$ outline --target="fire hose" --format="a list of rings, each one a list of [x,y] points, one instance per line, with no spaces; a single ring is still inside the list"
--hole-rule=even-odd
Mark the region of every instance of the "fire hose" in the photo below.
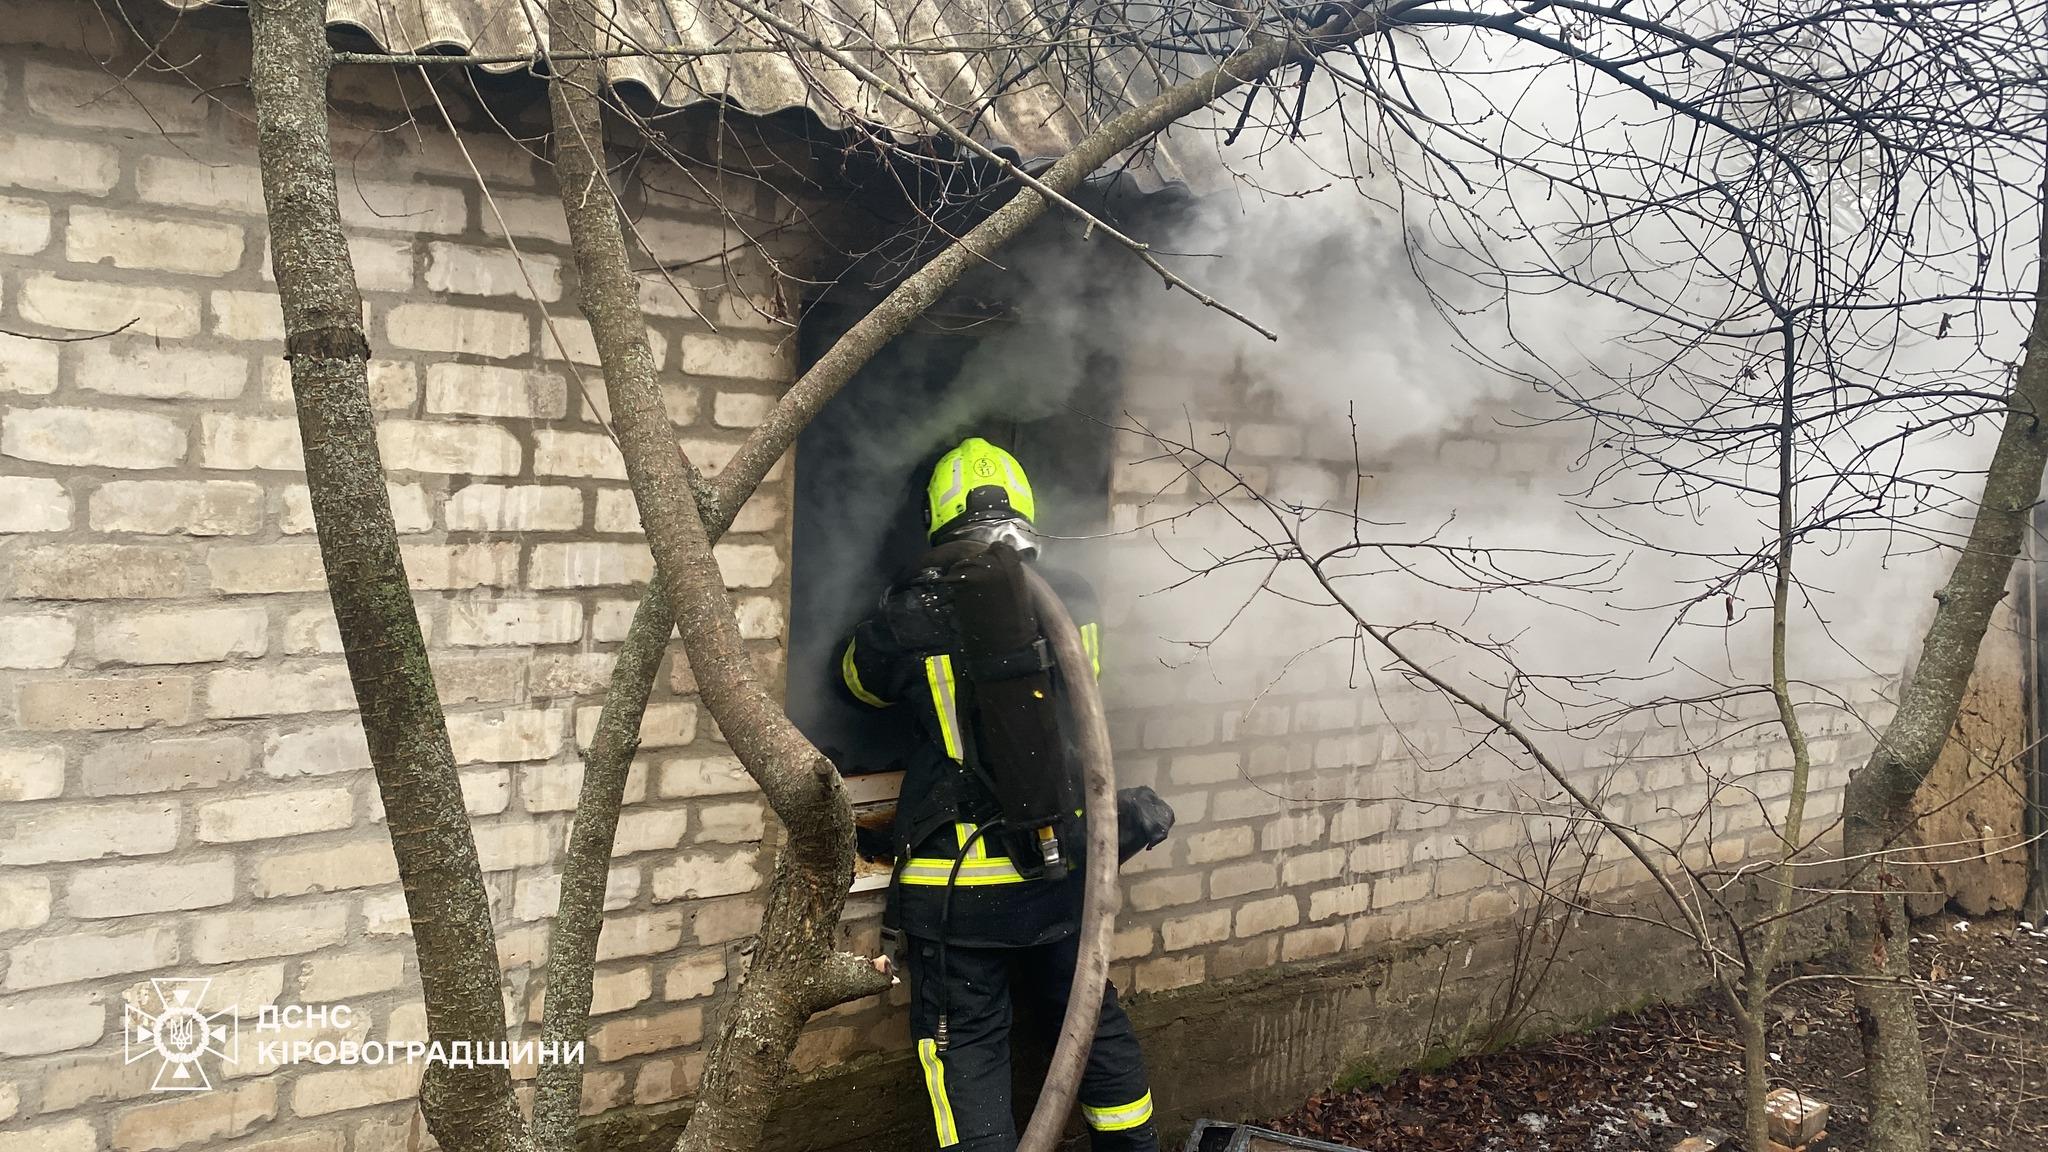
[[[1092,663],[1064,603],[1039,574],[1026,565],[1022,570],[1061,676],[1076,727],[1083,770],[1086,835],[1084,893],[1075,972],[1056,1046],[1039,1096],[1017,1152],[1051,1152],[1059,1142],[1074,1102],[1098,1024],[1106,981],[1117,902],[1118,825],[1114,768],[1105,712]]]

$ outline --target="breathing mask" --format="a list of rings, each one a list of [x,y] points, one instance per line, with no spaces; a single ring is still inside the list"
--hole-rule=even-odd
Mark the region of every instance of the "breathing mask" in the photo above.
[[[1019,517],[968,525],[957,529],[954,534],[956,538],[972,540],[992,546],[1000,544],[1010,548],[1026,559],[1035,559],[1040,551],[1040,546],[1028,523]]]

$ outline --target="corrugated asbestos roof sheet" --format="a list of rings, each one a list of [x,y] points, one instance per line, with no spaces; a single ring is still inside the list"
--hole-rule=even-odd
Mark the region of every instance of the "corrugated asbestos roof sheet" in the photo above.
[[[1086,129],[1157,86],[1141,53],[1109,52],[1084,37],[1056,35],[1033,0],[749,0],[838,47],[863,44],[881,47],[854,55],[860,63],[946,115],[978,138],[1027,158],[1060,155]],[[608,60],[613,82],[637,84],[663,105],[678,107],[719,97],[755,114],[807,107],[829,126],[876,125],[904,138],[934,134],[918,116],[817,52],[790,53],[772,46],[773,31],[723,0],[595,0],[616,48],[650,48],[658,54]],[[546,0],[330,0],[329,23],[360,29],[388,53],[449,52],[530,60],[547,38]],[[485,64],[491,71],[514,72],[526,63]],[[211,0],[166,0],[190,9]],[[1049,11],[1071,14],[1076,8],[1063,2]]]

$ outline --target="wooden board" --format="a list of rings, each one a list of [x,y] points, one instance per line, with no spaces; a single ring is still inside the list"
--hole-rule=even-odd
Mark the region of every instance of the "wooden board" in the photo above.
[[[893,823],[903,773],[899,771],[850,776],[845,780],[857,824],[872,829],[887,830]],[[856,893],[877,890],[887,887],[892,870],[890,863],[870,861],[856,856],[851,891]]]

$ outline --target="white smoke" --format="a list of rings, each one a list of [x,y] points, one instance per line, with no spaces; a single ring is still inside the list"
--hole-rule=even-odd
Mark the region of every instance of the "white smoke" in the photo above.
[[[1774,455],[1752,449],[1711,466],[1723,485],[1677,507],[1638,505],[1662,489],[1640,469],[1613,472],[1617,448],[1583,425],[1545,425],[1561,405],[1530,383],[1638,380],[1673,354],[1669,344],[1643,340],[1644,313],[1529,272],[1558,262],[1586,203],[1512,178],[1457,205],[1422,199],[1388,167],[1429,163],[1416,148],[1393,147],[1368,160],[1347,130],[1360,115],[1312,117],[1296,142],[1216,148],[1207,197],[1159,248],[1203,255],[1174,262],[1200,288],[1279,333],[1273,342],[1178,293],[1137,290],[1114,318],[1127,364],[1126,404],[1166,437],[1242,461],[1253,439],[1275,427],[1301,430],[1302,464],[1251,468],[1263,493],[1290,502],[1352,507],[1379,525],[1365,537],[1533,551],[1507,561],[1523,574],[1579,587],[1439,585],[1403,565],[1444,578],[1445,566],[1417,553],[1337,563],[1348,599],[1383,627],[1440,624],[1510,652],[1518,667],[1556,677],[1612,676],[1593,692],[1558,690],[1589,708],[1769,681],[1768,561],[1722,587],[1728,565],[1770,548],[1775,532]],[[1326,598],[1300,572],[1217,566],[1269,530],[1222,508],[1170,520],[1187,502],[1175,494],[1141,508],[1145,546],[1117,548],[1101,575],[1145,597],[1131,624],[1181,673],[1211,680],[1190,698],[1238,698],[1274,688],[1283,668],[1309,688],[1333,675],[1329,661],[1299,659],[1320,644],[1354,683],[1386,656],[1328,643],[1350,629],[1341,613],[1299,602]],[[1929,545],[1925,532],[1953,541],[1990,441],[1951,424],[1905,440],[1896,459],[1877,464],[1938,487],[1899,486],[1839,525],[1800,538],[1790,651],[1792,677],[1829,687],[1896,676],[1915,646],[1952,553]],[[1977,345],[1920,340],[1852,351],[1902,389],[1946,371],[1979,375],[2018,347],[2020,328],[2009,323]],[[1589,101],[1562,79],[1520,78],[1494,101],[1522,116],[1494,141],[1504,154],[1541,129],[1547,116],[1580,114]],[[1800,435],[1800,468],[1817,477],[1898,430],[1894,409]],[[1498,685],[1506,663],[1422,630],[1407,637],[1415,651],[1477,684]],[[1635,292],[1712,313],[1713,294],[1678,269],[1636,276]],[[1640,393],[1639,408],[1681,421],[1703,406],[1664,381]],[[1305,539],[1333,546],[1355,530],[1348,515],[1310,519]],[[1693,373],[1737,372],[1724,349],[1694,356]],[[1353,450],[1371,479],[1354,490],[1345,476]],[[1799,488],[1802,516],[1826,488],[1809,478]],[[1623,154],[1630,128],[1617,116],[1606,146]],[[1522,273],[1504,299],[1488,267]],[[1568,707],[1535,708],[1553,723],[1578,719]],[[1612,565],[1601,580],[1585,577],[1600,556]],[[1654,222],[1638,242],[1653,249]]]
[[[1657,491],[1639,471],[1612,472],[1616,451],[1581,424],[1548,425],[1560,402],[1531,383],[1637,379],[1672,353],[1638,337],[1646,319],[1618,302],[1529,273],[1560,261],[1586,202],[1512,178],[1461,203],[1423,198],[1417,188],[1449,196],[1452,182],[1395,179],[1437,161],[1396,140],[1368,155],[1353,132],[1355,109],[1312,116],[1296,141],[1254,133],[1227,149],[1211,122],[1179,136],[1181,166],[1201,173],[1202,196],[1147,239],[1188,280],[1279,335],[1271,341],[1159,281],[1103,237],[1057,220],[1001,259],[1020,323],[991,332],[962,363],[943,408],[906,414],[878,404],[858,469],[909,469],[947,437],[995,419],[1035,419],[1070,405],[1106,359],[1119,364],[1125,420],[1239,463],[1264,496],[1362,514],[1308,517],[1303,538],[1329,548],[1349,537],[1524,551],[1494,557],[1534,583],[1475,581],[1425,551],[1399,550],[1336,563],[1346,596],[1376,624],[1396,628],[1431,665],[1495,692],[1506,663],[1418,625],[1440,625],[1498,649],[1546,681],[1559,700],[1519,702],[1549,724],[1578,722],[1608,706],[1769,679],[1768,564],[1725,588],[1714,584],[1731,559],[1768,547],[1774,532],[1771,456],[1721,464],[1720,478],[1752,490],[1715,489],[1681,509],[1632,505]],[[1347,682],[1398,691],[1383,654],[1347,643],[1352,624],[1298,566],[1224,563],[1273,527],[1240,504],[1201,509],[1171,465],[1152,460],[1115,479],[1126,513],[1108,542],[1052,542],[1051,559],[1083,563],[1111,594],[1118,646],[1144,652],[1152,686],[1127,689],[1138,701],[1226,702],[1239,713],[1256,694]],[[1794,566],[1804,583],[1789,641],[1793,678],[1828,685],[1896,676],[1915,644],[1950,556],[1911,533],[1822,531],[1802,540]],[[1506,154],[1586,108],[1590,98],[1563,72],[1530,75],[1503,68],[1488,98],[1517,117],[1495,123],[1495,144]],[[1901,472],[1930,472],[1969,497],[1990,438],[1928,435],[1907,441]],[[1874,352],[1902,382],[1948,367],[1979,372],[1984,357],[1960,344],[1926,342]],[[1871,438],[1870,422],[1848,422],[1800,449],[1810,460]],[[1953,533],[1952,515],[1903,500],[1889,510],[1912,516],[1908,528]],[[1650,388],[1638,400],[1683,418],[1697,403]],[[1671,297],[1704,312],[1714,303],[1674,271]],[[2016,328],[1983,333],[1987,355],[2016,355]],[[1125,456],[1161,453],[1127,430],[1118,443]],[[1614,151],[1625,151],[1629,120],[1611,112]],[[1505,299],[1490,268],[1523,273]],[[1703,353],[1700,374],[1737,370]],[[1099,493],[1069,491],[1053,500],[1101,500]]]

